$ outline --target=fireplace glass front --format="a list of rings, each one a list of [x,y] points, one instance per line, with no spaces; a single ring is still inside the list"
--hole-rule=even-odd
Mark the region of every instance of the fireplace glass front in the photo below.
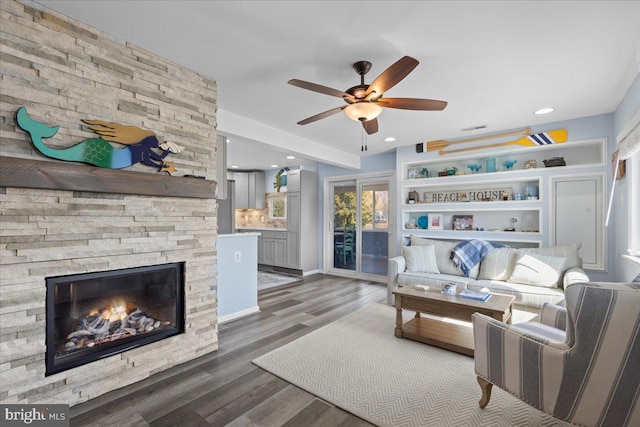
[[[46,329],[46,375],[50,375],[184,332],[184,263],[172,263],[167,264],[85,274],[47,278]]]

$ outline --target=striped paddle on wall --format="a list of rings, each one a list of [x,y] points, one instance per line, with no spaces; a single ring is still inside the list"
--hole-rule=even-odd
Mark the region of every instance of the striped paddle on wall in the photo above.
[[[443,155],[466,151],[511,145],[534,146],[548,145],[553,144],[566,142],[568,137],[567,129],[559,129],[546,132],[538,133],[524,136],[516,140],[506,142],[477,146],[463,148],[450,150],[440,150],[438,154]]]

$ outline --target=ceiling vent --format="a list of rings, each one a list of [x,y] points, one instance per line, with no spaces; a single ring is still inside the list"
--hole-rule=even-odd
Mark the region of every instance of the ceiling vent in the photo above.
[[[483,129],[487,128],[487,124],[482,124],[484,125],[479,125],[463,128],[460,129],[463,131],[471,131],[476,130]]]

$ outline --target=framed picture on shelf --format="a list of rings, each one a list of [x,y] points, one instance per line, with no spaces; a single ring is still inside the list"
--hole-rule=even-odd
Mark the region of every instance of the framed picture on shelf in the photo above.
[[[452,230],[473,230],[473,215],[452,215]]]
[[[437,230],[443,230],[443,215],[439,213],[430,213],[427,215],[428,219],[428,229]]]

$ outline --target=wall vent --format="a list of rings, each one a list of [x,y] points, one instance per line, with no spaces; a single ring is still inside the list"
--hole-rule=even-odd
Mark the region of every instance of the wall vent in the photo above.
[[[482,124],[484,125],[479,125],[463,128],[460,129],[463,131],[469,131],[483,129],[487,128],[487,124]]]

